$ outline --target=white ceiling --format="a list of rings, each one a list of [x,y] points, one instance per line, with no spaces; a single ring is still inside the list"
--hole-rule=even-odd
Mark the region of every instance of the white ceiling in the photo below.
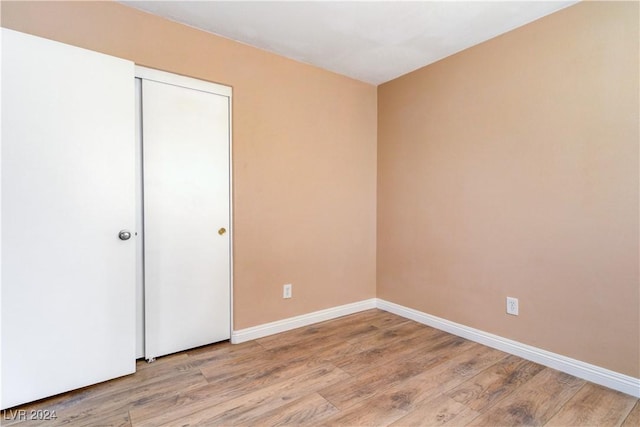
[[[578,1],[334,1],[173,1],[120,1],[126,5],[306,63],[376,85],[390,80],[573,4]]]

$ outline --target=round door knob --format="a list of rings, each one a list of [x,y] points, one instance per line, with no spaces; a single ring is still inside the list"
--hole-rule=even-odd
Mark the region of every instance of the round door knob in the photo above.
[[[132,234],[130,231],[126,230],[121,230],[118,235],[119,239],[125,241],[125,240],[129,240],[131,238]]]
[[[218,230],[218,234],[220,235],[224,235],[226,233],[226,229],[225,228],[221,228]]]

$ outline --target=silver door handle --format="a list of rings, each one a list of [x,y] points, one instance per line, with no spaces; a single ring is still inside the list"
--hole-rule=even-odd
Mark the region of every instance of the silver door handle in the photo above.
[[[119,239],[125,241],[125,240],[129,240],[131,238],[132,234],[130,231],[126,230],[121,230],[118,235]]]

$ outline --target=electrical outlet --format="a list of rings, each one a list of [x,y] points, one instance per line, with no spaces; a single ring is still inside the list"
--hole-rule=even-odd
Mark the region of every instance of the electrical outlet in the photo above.
[[[519,308],[518,298],[508,297],[506,299],[506,310],[507,314],[518,316]]]
[[[292,284],[287,284],[283,285],[283,298],[287,299],[292,297]]]

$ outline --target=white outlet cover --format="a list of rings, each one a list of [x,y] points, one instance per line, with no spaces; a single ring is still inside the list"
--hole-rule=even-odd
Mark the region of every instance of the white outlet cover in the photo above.
[[[283,286],[283,298],[287,299],[292,297],[292,285],[290,284],[286,284],[284,285]]]
[[[519,312],[519,307],[518,298],[508,297],[506,299],[506,310],[507,314],[514,315],[518,316]]]

